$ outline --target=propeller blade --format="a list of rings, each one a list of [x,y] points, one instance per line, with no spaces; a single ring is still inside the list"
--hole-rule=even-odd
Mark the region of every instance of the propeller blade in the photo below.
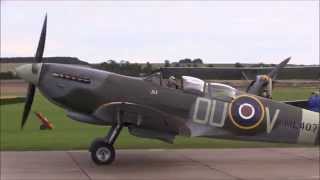
[[[242,76],[249,82],[250,82],[250,80],[244,71],[241,71]]]
[[[40,38],[38,44],[37,51],[36,49],[35,59],[36,63],[38,63],[42,62],[43,58],[43,54],[45,46],[46,35],[47,21],[47,15],[46,13],[45,17],[41,33]],[[32,66],[32,72],[35,73],[36,73],[38,69],[36,67],[34,63]]]
[[[35,85],[31,84],[29,84],[28,89],[27,95],[27,99],[25,104],[22,118],[21,124],[21,128],[22,130],[24,126],[28,117],[33,101],[35,92]]]
[[[268,75],[270,78],[274,80],[275,78],[276,80],[276,77],[281,69],[290,61],[291,57],[288,57],[288,58],[284,60],[271,71]]]
[[[35,56],[35,61],[39,63],[40,62],[42,61],[43,54],[45,45],[46,35],[47,19],[47,15],[45,15],[45,17],[41,33],[38,45]]]
[[[37,62],[32,64],[32,73],[36,73],[38,70],[36,63],[40,63],[41,63],[43,59],[43,55],[45,44],[46,37],[47,21],[47,15],[46,13],[40,37],[38,44],[37,51],[36,49],[35,60]],[[21,128],[22,130],[26,122],[32,105],[36,88],[36,86],[32,84],[29,84],[28,89],[26,102],[24,108],[21,124]]]
[[[277,76],[279,71],[290,61],[291,57],[288,57],[288,58],[284,60],[278,65],[267,75],[261,75],[256,77],[259,77],[255,80],[257,81],[252,81],[250,85],[248,86],[247,91],[249,93],[257,95],[261,95],[262,92],[266,85],[269,85],[269,91],[270,93],[273,87],[272,82],[276,77]]]

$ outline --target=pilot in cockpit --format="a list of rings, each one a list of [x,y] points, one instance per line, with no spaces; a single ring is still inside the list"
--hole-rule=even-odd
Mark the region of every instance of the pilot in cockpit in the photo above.
[[[169,88],[173,88],[178,89],[179,87],[175,77],[174,76],[170,76],[168,80],[167,85]]]

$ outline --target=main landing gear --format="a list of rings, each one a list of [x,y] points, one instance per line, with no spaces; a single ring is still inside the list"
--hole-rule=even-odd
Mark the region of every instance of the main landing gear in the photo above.
[[[105,165],[110,164],[114,161],[115,157],[115,150],[113,146],[114,143],[122,129],[123,125],[121,122],[121,119],[122,113],[118,111],[118,115],[117,124],[113,125],[112,126],[107,135],[105,138],[98,138],[93,141],[89,150],[90,151],[92,160],[98,165]]]

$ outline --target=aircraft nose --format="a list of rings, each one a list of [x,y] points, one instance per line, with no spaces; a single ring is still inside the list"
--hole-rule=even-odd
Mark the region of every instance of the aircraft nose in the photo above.
[[[42,64],[40,63],[36,64],[28,64],[22,65],[18,67],[15,69],[16,73],[17,76],[32,84],[37,85],[38,83],[41,70]],[[32,67],[33,66],[35,67]]]

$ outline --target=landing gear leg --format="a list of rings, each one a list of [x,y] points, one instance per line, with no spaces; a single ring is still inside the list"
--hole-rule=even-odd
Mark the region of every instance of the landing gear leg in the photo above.
[[[118,110],[117,115],[117,123],[111,126],[110,130],[105,138],[99,138],[95,139],[92,143],[89,152],[90,150],[92,160],[98,165],[105,165],[110,164],[114,161],[115,157],[115,150],[113,146],[113,145],[121,131],[123,126],[122,121],[123,112]]]

